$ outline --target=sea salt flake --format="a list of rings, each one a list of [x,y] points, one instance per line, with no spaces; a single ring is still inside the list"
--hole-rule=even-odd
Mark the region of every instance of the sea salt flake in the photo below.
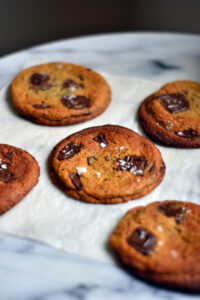
[[[100,145],[101,148],[103,148],[107,146],[105,143],[101,142]]]
[[[120,146],[120,150],[124,150],[125,147],[124,146]]]
[[[164,244],[164,241],[158,241],[158,245],[161,246]]]
[[[76,169],[78,174],[81,175],[82,173],[86,173],[87,172],[87,168],[83,167],[77,167]]]
[[[163,230],[163,229],[162,225],[158,225],[157,228],[157,229],[162,232]]]
[[[1,169],[7,169],[7,165],[6,164],[2,164],[1,167]]]
[[[101,177],[101,173],[100,172],[96,172],[97,177],[100,178]]]
[[[71,88],[70,86],[70,91],[73,92],[77,89],[73,86]]]
[[[172,257],[175,258],[179,257],[178,256],[178,254],[175,250],[171,250],[170,252]]]

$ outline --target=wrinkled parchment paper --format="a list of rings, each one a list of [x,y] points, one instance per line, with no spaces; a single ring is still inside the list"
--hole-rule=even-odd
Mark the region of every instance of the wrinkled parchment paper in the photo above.
[[[54,145],[70,134],[88,127],[109,124],[116,124],[130,128],[141,134],[144,134],[138,122],[137,112],[140,102],[147,96],[158,89],[161,84],[135,78],[114,76],[107,74],[103,74],[111,86],[113,94],[111,103],[107,110],[99,117],[81,124],[63,127],[47,127],[34,124],[22,118],[16,114],[9,103],[8,88],[3,89],[0,94],[0,131],[1,143],[5,143],[25,149],[35,157],[39,163],[41,170],[40,180],[37,186],[17,205],[7,213],[0,217],[0,231],[41,241],[66,251],[110,263],[114,263],[114,259],[108,248],[107,242],[110,234],[122,216],[132,207],[149,203],[153,201],[170,199],[187,200],[198,203],[200,199],[200,149],[178,149],[161,146],[159,147],[167,167],[163,182],[150,194],[140,199],[117,205],[97,205],[84,203],[68,197],[51,183],[47,170],[47,158]]]

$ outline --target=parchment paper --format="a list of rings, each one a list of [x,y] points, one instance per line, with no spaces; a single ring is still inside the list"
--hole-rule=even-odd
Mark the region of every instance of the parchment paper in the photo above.
[[[0,94],[0,142],[10,144],[26,150],[38,160],[41,170],[39,183],[21,202],[8,212],[0,217],[0,231],[45,242],[56,247],[70,252],[100,260],[105,262],[114,263],[114,259],[109,251],[107,243],[110,234],[122,216],[132,207],[149,203],[153,201],[170,199],[187,200],[198,203],[200,198],[200,150],[186,149],[178,149],[158,146],[166,164],[166,174],[162,183],[155,190],[145,197],[126,203],[114,205],[97,205],[84,203],[68,197],[61,191],[53,185],[48,175],[46,166],[47,158],[52,148],[62,139],[72,133],[88,127],[107,124],[118,124],[134,130],[140,134],[144,134],[138,122],[137,112],[140,102],[147,96],[158,89],[162,84],[139,79],[102,74],[108,81],[111,86],[113,93],[112,101],[107,111],[97,118],[81,124],[63,127],[47,127],[34,124],[22,118],[16,114],[9,103],[8,88],[3,89]]]

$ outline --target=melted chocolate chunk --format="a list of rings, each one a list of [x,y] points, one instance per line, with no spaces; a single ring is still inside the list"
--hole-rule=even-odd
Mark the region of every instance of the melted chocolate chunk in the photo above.
[[[80,83],[76,83],[76,82],[70,79],[67,79],[63,84],[63,88],[69,88],[73,87],[77,89],[83,89],[84,87],[84,85]]]
[[[33,85],[40,86],[46,85],[47,81],[49,80],[49,76],[43,73],[35,73],[31,76],[30,81]]]
[[[104,134],[100,134],[94,138],[93,138],[98,144],[99,142],[100,147],[102,148],[106,147],[108,143],[105,135]]]
[[[156,236],[154,235],[148,230],[142,227],[137,227],[127,239],[128,244],[135,249],[144,255],[149,255],[151,254],[156,243]]]
[[[82,95],[74,96],[76,95],[71,95],[69,96],[64,96],[61,100],[63,105],[70,109],[80,109],[89,108],[91,106],[91,102],[90,99]]]
[[[0,181],[5,182],[3,183],[7,183],[13,180],[14,178],[14,174],[9,171],[9,169],[10,163],[2,162],[1,160],[0,167]]]
[[[36,104],[32,105],[34,108],[39,109],[47,109],[52,107],[44,103],[40,103],[42,104]]]
[[[82,188],[83,187],[80,179],[80,175],[77,173],[71,173],[73,174],[69,174],[71,175],[69,176],[72,182],[76,189],[77,190],[81,190]]]
[[[158,206],[158,208],[159,212],[168,217],[175,217],[176,222],[179,224],[184,218],[183,214],[185,211],[185,207],[179,206],[178,207],[170,203],[166,203]]]
[[[179,93],[174,93],[176,94],[165,94],[157,97],[160,99],[161,99],[161,103],[165,109],[169,112],[173,114],[176,113],[182,112],[187,110],[190,106],[190,104],[187,99],[183,95]]]
[[[91,156],[87,158],[87,162],[90,167],[94,162],[95,161],[98,159],[94,156]]]
[[[58,160],[60,161],[68,159],[74,157],[76,154],[80,152],[83,147],[81,144],[75,144],[72,142],[68,143],[70,144],[65,145],[59,153],[57,157]]]
[[[176,134],[177,135],[181,137],[190,139],[194,139],[199,137],[197,133],[191,128],[189,129],[177,132],[175,132]]]
[[[143,172],[146,166],[147,162],[147,161],[144,156],[133,156],[127,155],[129,156],[124,157],[124,159],[118,159],[119,164],[120,166],[120,170],[124,171],[128,171],[131,172],[136,175],[143,176]]]

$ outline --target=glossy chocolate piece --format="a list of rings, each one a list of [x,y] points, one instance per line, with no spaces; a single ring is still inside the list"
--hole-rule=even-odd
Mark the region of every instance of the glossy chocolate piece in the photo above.
[[[161,100],[161,103],[165,109],[169,112],[173,114],[185,111],[190,108],[190,104],[187,99],[183,95],[179,93],[174,93],[176,94],[165,94],[157,97]]]
[[[61,101],[63,105],[70,109],[80,109],[89,108],[91,106],[91,102],[90,99],[82,95],[74,96],[76,95],[72,95],[68,96],[64,96],[61,100]]]
[[[124,159],[118,159],[120,170],[124,171],[128,171],[133,173],[133,174],[142,176],[147,163],[145,157],[141,156],[133,156],[127,155],[129,156],[124,157]]]
[[[156,236],[153,234],[148,230],[142,227],[137,227],[127,239],[127,241],[130,246],[138,251],[144,255],[149,255],[151,254],[156,243]]]
[[[61,151],[59,153],[57,157],[58,160],[60,161],[68,159],[73,157],[78,153],[80,152],[83,147],[81,144],[75,144],[72,142],[69,143],[63,147]]]
[[[82,184],[80,179],[80,175],[77,173],[71,173],[73,174],[69,174],[71,175],[69,176],[72,182],[76,189],[77,190],[81,190],[82,188]]]

